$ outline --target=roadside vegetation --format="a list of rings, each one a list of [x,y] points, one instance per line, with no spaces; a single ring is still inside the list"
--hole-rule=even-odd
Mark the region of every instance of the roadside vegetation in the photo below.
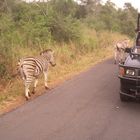
[[[12,76],[16,73],[16,66],[18,59],[24,56],[29,56],[38,55],[40,51],[49,48],[53,49],[55,52],[55,56],[57,64],[57,67],[50,70],[49,80],[50,86],[74,74],[85,69],[93,64],[98,62],[106,58],[111,56],[113,51],[113,44],[117,41],[125,38],[129,38],[133,39],[135,37],[135,33],[137,14],[137,10],[129,3],[125,3],[124,8],[122,9],[117,9],[115,4],[109,1],[104,4],[99,0],[79,0],[79,3],[73,0],[50,0],[42,2],[32,2],[28,3],[22,0],[4,0],[0,2],[0,107],[4,107],[7,102],[14,101],[18,98],[22,98],[24,90],[23,84],[19,77]],[[42,79],[39,86],[43,88],[43,83]]]

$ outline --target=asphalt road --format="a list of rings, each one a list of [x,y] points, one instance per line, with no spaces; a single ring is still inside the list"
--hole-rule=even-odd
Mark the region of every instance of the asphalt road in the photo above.
[[[59,86],[52,90],[39,97],[34,100],[28,102],[24,105],[15,110],[4,115],[0,116],[0,140],[140,140],[140,103],[134,102],[122,103],[119,98],[119,80],[117,76],[117,72],[118,68],[117,65],[114,65],[112,60],[107,60],[95,66],[86,72],[84,72],[77,76],[65,82]]]

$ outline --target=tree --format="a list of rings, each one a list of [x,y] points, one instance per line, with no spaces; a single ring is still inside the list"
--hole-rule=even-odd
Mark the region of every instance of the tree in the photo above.
[[[136,23],[137,17],[137,13],[138,13],[136,9],[129,3],[125,3],[124,6],[124,10],[121,10],[118,17],[120,20],[120,29],[121,33],[126,34],[132,37],[136,36],[135,35],[136,24],[137,22]]]

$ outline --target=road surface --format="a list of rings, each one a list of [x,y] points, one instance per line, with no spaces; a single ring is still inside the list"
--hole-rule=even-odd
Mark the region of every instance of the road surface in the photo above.
[[[140,140],[140,104],[136,102],[122,103],[119,99],[119,80],[117,76],[117,72],[118,68],[117,65],[114,65],[112,60],[107,60],[95,66],[89,70],[80,74],[69,80],[68,80],[61,85],[47,92],[43,95],[39,97],[34,100],[28,102],[24,105],[15,110],[8,113],[4,115],[0,116],[0,140]]]

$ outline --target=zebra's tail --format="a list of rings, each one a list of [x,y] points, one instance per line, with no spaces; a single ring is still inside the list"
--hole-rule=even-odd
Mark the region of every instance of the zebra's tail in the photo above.
[[[18,62],[17,67],[17,73],[21,75],[22,79],[25,80],[26,78],[26,77],[23,67],[23,62],[21,58]]]

